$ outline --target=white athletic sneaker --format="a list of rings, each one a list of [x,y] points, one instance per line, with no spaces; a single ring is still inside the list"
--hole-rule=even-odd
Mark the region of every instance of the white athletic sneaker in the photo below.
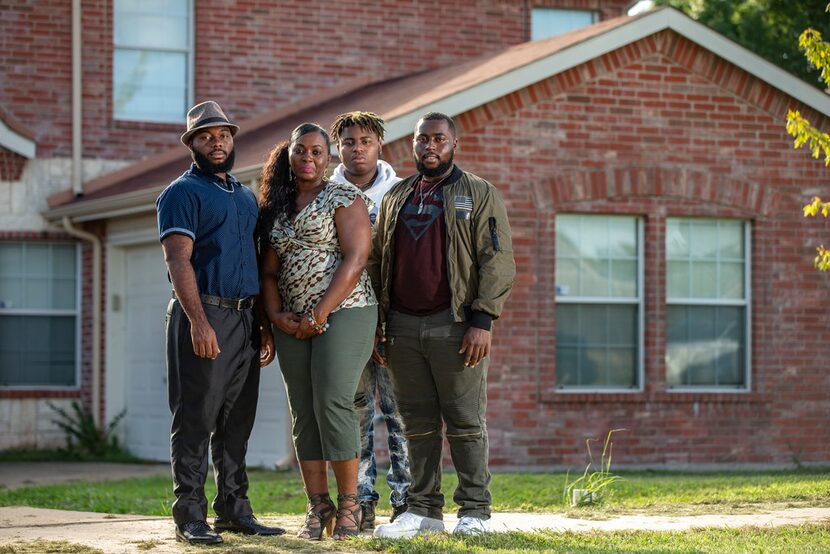
[[[471,535],[489,532],[490,528],[490,521],[470,516],[464,516],[460,518],[452,534],[461,535]]]
[[[374,536],[381,538],[411,538],[419,534],[428,533],[439,533],[444,531],[444,523],[440,520],[417,515],[410,512],[406,512],[395,519],[393,523],[379,525],[374,531]]]

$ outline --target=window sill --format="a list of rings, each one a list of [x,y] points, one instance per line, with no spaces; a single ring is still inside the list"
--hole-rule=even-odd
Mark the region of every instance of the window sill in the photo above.
[[[726,391],[722,392],[695,392],[686,390],[682,392],[663,391],[649,392],[567,392],[547,390],[540,393],[540,402],[554,404],[635,404],[656,403],[669,404],[690,404],[694,403],[717,404],[764,404],[770,402],[770,395],[751,391],[745,392]]]
[[[177,123],[173,122],[139,120],[117,119],[112,118],[113,126],[119,129],[129,129],[147,131],[162,131],[167,132],[174,130],[183,132],[186,125],[185,121]]]

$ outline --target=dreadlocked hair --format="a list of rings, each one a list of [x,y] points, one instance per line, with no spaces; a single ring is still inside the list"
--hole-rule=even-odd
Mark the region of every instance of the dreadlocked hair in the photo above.
[[[332,124],[330,128],[330,134],[335,140],[339,140],[340,135],[347,127],[357,126],[367,130],[375,134],[381,142],[383,141],[385,133],[384,120],[374,112],[352,111],[338,116]]]
[[[296,187],[290,167],[289,160],[289,151],[291,147],[301,137],[311,132],[319,132],[325,140],[327,150],[331,148],[330,138],[326,130],[314,123],[305,123],[300,125],[293,130],[289,141],[284,141],[276,145],[269,154],[259,179],[259,214],[256,233],[261,245],[268,244],[270,232],[276,219],[280,217],[290,218],[296,210]]]

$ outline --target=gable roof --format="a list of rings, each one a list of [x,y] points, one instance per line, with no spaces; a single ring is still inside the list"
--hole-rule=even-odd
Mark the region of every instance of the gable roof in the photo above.
[[[342,112],[358,109],[372,110],[386,119],[386,144],[411,134],[419,116],[427,111],[439,111],[455,116],[664,30],[671,30],[817,111],[830,117],[830,98],[822,92],[676,10],[666,7],[635,15],[615,18],[548,39],[524,43],[457,64],[385,81],[366,84],[355,83],[239,124],[242,129],[235,139],[237,158],[235,175],[244,181],[255,178],[268,152],[275,143],[288,137],[292,128],[305,121],[316,121],[326,125]],[[152,210],[154,200],[160,191],[188,167],[189,151],[179,147],[86,183],[84,196],[75,199],[66,191],[49,198],[50,209],[42,215],[52,220],[67,216],[84,221]]]

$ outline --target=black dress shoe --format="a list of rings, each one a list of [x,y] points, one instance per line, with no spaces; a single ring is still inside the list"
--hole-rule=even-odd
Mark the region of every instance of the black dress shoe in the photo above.
[[[226,531],[242,533],[246,535],[277,536],[285,533],[284,528],[267,526],[259,523],[252,514],[247,516],[243,516],[237,519],[227,519],[220,517],[214,518],[214,528],[218,531]]]
[[[192,521],[176,526],[176,540],[183,541],[192,544],[218,544],[223,542],[222,537],[211,529],[205,521]]]

